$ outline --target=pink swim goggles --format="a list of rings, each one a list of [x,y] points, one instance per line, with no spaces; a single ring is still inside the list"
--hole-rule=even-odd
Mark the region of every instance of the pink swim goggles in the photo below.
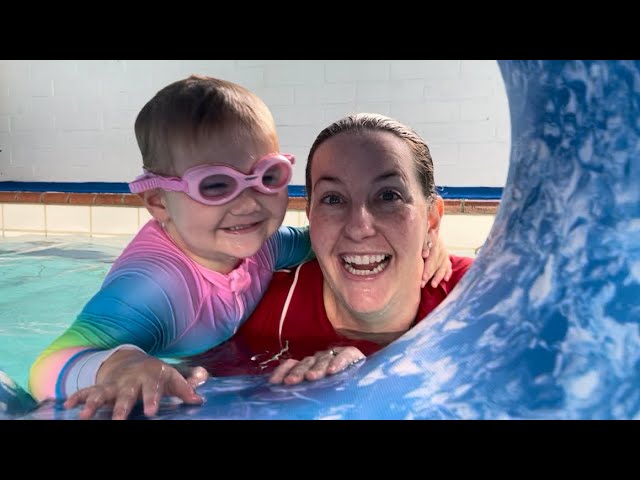
[[[144,170],[145,173],[128,184],[132,193],[139,193],[155,188],[159,188],[169,191],[183,192],[198,202],[208,205],[221,205],[231,201],[247,188],[253,188],[265,194],[274,194],[286,188],[292,176],[292,165],[295,161],[295,156],[288,154],[270,153],[259,160],[249,175],[243,173],[229,166],[205,164],[193,167],[187,170],[182,177],[166,177]]]

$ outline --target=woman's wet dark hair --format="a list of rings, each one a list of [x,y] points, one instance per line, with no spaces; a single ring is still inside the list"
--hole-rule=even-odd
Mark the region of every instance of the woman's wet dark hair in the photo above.
[[[305,175],[307,201],[310,202],[312,193],[311,172],[313,156],[320,145],[331,137],[341,133],[356,133],[370,131],[387,131],[406,141],[414,155],[417,178],[421,185],[425,198],[430,199],[436,195],[436,191],[432,158],[426,142],[411,128],[392,118],[383,115],[370,113],[358,113],[341,118],[322,130],[315,140],[310,150],[307,161]]]

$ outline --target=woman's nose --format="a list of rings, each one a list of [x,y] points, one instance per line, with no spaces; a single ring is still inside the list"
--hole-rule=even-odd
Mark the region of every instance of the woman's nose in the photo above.
[[[232,202],[231,214],[236,215],[248,215],[260,210],[260,204],[257,200],[255,195],[262,195],[252,188],[245,188]]]
[[[349,212],[345,227],[345,232],[347,236],[356,241],[359,241],[375,234],[374,221],[374,217],[365,205],[353,205]]]

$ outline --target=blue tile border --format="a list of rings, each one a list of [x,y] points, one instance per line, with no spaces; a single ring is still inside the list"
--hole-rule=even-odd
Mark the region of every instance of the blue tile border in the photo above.
[[[75,193],[130,193],[127,183],[111,182],[30,182],[6,181],[0,183],[0,191],[31,192],[52,192]]]
[[[479,200],[500,200],[502,195],[503,189],[502,187],[452,187],[446,186],[444,187],[437,187],[438,194],[444,199],[456,199]]]
[[[0,191],[35,192],[91,193],[130,193],[127,183],[123,182],[28,182],[6,181],[0,183]],[[503,188],[499,187],[453,187],[445,186],[437,188],[439,193],[444,199],[494,200],[499,200],[502,195]],[[304,197],[305,187],[301,185],[290,185],[288,189],[289,197],[296,198]]]

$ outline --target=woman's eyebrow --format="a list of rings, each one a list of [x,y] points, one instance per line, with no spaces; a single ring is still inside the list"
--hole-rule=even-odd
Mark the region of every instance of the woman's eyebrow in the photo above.
[[[324,175],[325,176],[321,176],[313,185],[314,190],[318,184],[322,182],[336,183],[338,184],[343,183],[339,178],[334,176]]]
[[[376,183],[385,181],[390,179],[391,178],[397,178],[404,179],[404,175],[403,175],[398,171],[394,169],[394,170],[386,172],[376,177],[373,181],[373,183]]]
[[[386,181],[390,179],[397,178],[403,181],[405,177],[398,170],[394,169],[383,173],[374,178],[372,183],[378,183]],[[324,175],[319,178],[313,185],[314,190],[319,183],[325,182],[337,184],[341,184],[345,183],[338,177],[329,175]]]

